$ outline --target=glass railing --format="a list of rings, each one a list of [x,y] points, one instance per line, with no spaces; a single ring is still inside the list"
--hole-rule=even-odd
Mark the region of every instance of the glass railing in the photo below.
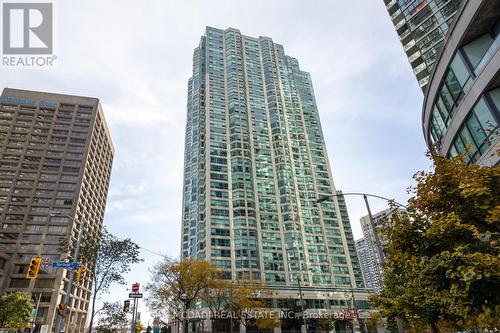
[[[406,51],[411,48],[411,47],[415,45],[415,40],[411,40],[411,41],[404,45],[404,50]]]
[[[404,18],[395,26],[396,30],[397,30],[406,23],[406,20]]]
[[[394,20],[397,16],[401,14],[402,10],[401,12],[401,9],[398,9],[398,10],[394,12],[391,16],[391,20]]]
[[[387,9],[390,9],[396,2],[396,0],[393,0],[389,2],[386,6]]]
[[[500,34],[498,35],[497,35],[493,43],[492,44],[485,53],[474,71],[475,76],[476,74],[477,76],[480,72],[486,65],[493,56],[497,50],[500,46]]]
[[[408,58],[410,63],[411,63],[421,55],[420,51],[418,51],[414,53]]]

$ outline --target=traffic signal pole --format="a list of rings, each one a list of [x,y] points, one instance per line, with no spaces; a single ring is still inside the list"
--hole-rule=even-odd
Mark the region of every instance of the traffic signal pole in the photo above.
[[[64,316],[57,316],[56,327],[55,333],[64,333],[64,319],[67,315],[69,311],[68,302],[69,304],[72,289],[75,277],[75,270],[71,270],[69,281],[67,285],[66,292],[63,303],[61,303],[65,305],[64,312]],[[85,219],[82,218],[80,226],[80,230],[77,241],[75,252],[74,261],[78,262],[80,252],[81,242],[82,236],[84,232],[86,223]]]

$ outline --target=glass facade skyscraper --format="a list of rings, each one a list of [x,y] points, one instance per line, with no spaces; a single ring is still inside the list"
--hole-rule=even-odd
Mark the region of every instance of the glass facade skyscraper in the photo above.
[[[455,14],[462,0],[384,0],[387,9],[402,45],[418,81],[420,87],[425,91],[435,60],[442,46],[443,40],[453,22]]]
[[[306,289],[327,288],[340,291],[338,295],[332,294],[328,299],[344,298],[343,289],[363,288],[363,281],[345,204],[340,192],[335,189],[322,131],[310,75],[300,69],[297,60],[285,54],[283,46],[275,43],[268,37],[256,38],[245,36],[235,29],[222,30],[208,27],[193,55],[193,74],[188,83],[187,120],[185,146],[181,256],[185,258],[207,259],[223,271],[226,280],[252,277],[278,289],[297,286],[299,278]],[[318,196],[340,194],[334,200],[320,204],[316,203]],[[367,297],[356,295],[360,302]]]

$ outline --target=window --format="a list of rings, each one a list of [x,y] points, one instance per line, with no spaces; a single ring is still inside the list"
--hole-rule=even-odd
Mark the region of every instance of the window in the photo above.
[[[464,46],[463,47],[464,52],[473,68],[476,69],[488,49],[492,44],[494,40],[489,34],[485,34]]]
[[[460,130],[454,139],[448,155],[453,157],[461,153],[467,152],[467,156],[464,157],[466,162],[475,162],[488,150],[491,145],[491,141],[497,139],[499,134],[498,120],[500,117],[498,109],[496,105],[495,99],[500,93],[500,88],[498,88],[482,96],[478,101],[467,117]]]

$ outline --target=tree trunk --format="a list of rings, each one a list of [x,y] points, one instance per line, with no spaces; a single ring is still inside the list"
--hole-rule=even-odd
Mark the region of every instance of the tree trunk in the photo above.
[[[432,323],[431,324],[431,329],[432,333],[440,333],[440,331],[436,323],[434,322]]]
[[[97,293],[95,289],[94,288],[94,292],[92,296],[92,307],[90,319],[89,325],[89,329],[88,333],[92,333],[93,319],[94,321],[95,311],[95,307],[96,297]]]

